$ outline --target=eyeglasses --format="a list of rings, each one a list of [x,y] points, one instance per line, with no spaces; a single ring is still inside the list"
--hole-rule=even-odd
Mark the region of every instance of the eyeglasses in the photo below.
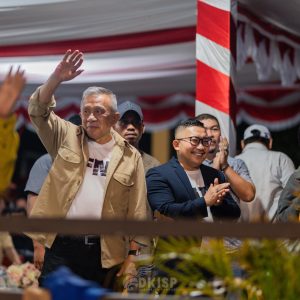
[[[208,137],[200,138],[196,136],[191,136],[193,137],[189,137],[177,139],[178,140],[180,141],[181,140],[188,142],[193,146],[197,147],[200,143],[201,144],[205,147],[209,147],[211,143],[212,139]]]
[[[95,118],[100,119],[102,117],[107,117],[109,114],[109,112],[104,110],[103,108],[97,108],[93,110],[88,108],[84,108],[82,111],[82,115],[86,118],[88,118],[92,113]]]
[[[142,125],[142,120],[138,119],[120,119],[119,121],[119,125],[122,127],[126,127],[130,124],[134,126],[134,127],[138,127]]]

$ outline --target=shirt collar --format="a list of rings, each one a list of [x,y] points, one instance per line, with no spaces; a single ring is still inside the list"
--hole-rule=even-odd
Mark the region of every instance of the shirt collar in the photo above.
[[[268,151],[269,150],[266,146],[261,143],[257,142],[252,142],[254,143],[247,144],[244,149],[245,150],[252,149],[256,149]]]

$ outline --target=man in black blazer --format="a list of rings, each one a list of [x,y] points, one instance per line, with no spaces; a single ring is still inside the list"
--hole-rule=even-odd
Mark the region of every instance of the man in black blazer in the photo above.
[[[208,221],[219,219],[238,219],[240,215],[240,209],[238,205],[229,194],[229,183],[225,182],[224,174],[220,171],[202,164],[206,157],[211,140],[207,135],[206,131],[201,122],[197,120],[190,119],[180,123],[175,130],[175,138],[173,141],[173,146],[177,153],[178,159],[173,158],[167,163],[149,170],[146,176],[148,195],[148,200],[153,211],[157,211],[161,214],[175,219],[180,218],[193,218],[208,219]]]

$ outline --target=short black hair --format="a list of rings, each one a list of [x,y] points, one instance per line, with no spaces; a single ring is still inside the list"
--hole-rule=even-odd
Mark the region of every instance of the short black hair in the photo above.
[[[220,128],[219,120],[216,117],[212,115],[207,113],[204,113],[202,114],[197,115],[194,119],[196,119],[200,121],[205,120],[215,120]]]
[[[175,136],[180,129],[190,127],[195,127],[193,126],[204,128],[204,124],[195,118],[190,118],[185,120],[184,120],[178,123],[176,127],[175,128]]]
[[[268,147],[269,143],[270,140],[266,138],[261,137],[260,132],[259,130],[255,129],[251,130],[252,136],[244,140],[244,144],[246,145],[254,142],[259,142],[263,144],[267,147]]]

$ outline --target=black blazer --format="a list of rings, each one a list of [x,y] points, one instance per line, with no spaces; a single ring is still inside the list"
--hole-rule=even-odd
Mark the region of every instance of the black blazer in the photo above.
[[[195,193],[191,185],[188,177],[183,168],[175,157],[173,158],[167,163],[151,169],[147,172],[146,177],[148,200],[153,211],[157,210],[162,214],[173,218],[194,217],[194,218],[198,217],[203,218],[207,216],[207,208],[204,197],[196,197]],[[221,205],[210,207],[214,219],[237,219],[240,215],[240,208],[228,192]],[[219,183],[225,182],[225,177],[223,173],[213,168],[203,165],[200,166],[205,186],[205,191],[207,191],[211,183],[213,183],[215,178],[219,178]]]

